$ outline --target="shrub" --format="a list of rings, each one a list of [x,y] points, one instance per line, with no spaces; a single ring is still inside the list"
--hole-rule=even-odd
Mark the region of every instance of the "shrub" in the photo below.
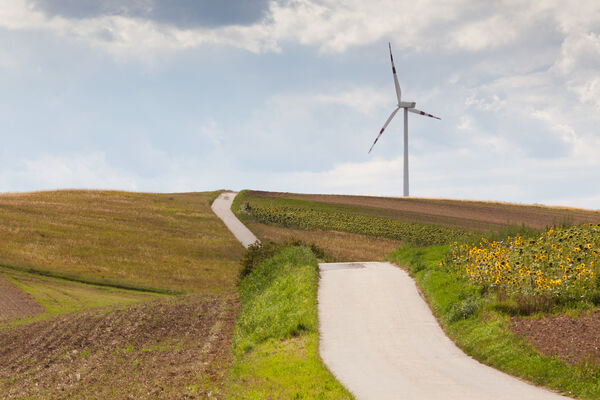
[[[241,267],[239,275],[239,282],[248,275],[262,262],[276,254],[279,251],[284,248],[291,246],[304,246],[310,249],[311,251],[317,259],[322,259],[326,258],[324,250],[315,244],[313,243],[308,244],[301,240],[293,238],[291,239],[279,244],[271,241],[262,243],[260,242],[256,242],[248,247],[241,260]]]

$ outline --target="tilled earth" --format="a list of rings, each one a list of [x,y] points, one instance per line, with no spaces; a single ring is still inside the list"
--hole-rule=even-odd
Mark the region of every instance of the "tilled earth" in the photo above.
[[[133,399],[148,398],[176,399],[218,397],[223,388],[224,376],[231,362],[230,343],[238,302],[234,295],[216,296],[193,295],[180,298],[162,299],[116,309],[89,310],[75,314],[69,314],[42,321],[0,330],[0,391],[3,399],[24,398],[75,399],[104,398]]]
[[[589,362],[600,364],[600,319],[600,309],[587,316],[572,318],[565,315],[561,315],[536,319],[512,318],[511,327],[514,332],[522,336],[532,345],[541,352],[549,356],[557,356],[570,363]]]
[[[4,278],[0,277],[0,320],[7,319],[25,317],[45,312],[45,309],[28,294],[22,291]]]

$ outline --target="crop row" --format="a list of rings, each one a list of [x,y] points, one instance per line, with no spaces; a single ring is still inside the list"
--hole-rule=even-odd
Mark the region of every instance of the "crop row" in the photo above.
[[[273,206],[250,205],[246,203],[242,211],[252,216],[258,222],[292,228],[342,231],[347,232],[399,240],[422,246],[448,243],[454,241],[466,241],[474,239],[474,233],[438,225],[413,223],[387,218],[340,211],[329,211],[281,206]]]

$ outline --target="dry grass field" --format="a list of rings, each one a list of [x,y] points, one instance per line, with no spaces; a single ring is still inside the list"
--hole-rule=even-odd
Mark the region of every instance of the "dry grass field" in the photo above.
[[[470,201],[438,199],[381,197],[341,195],[300,194],[256,191],[247,191],[248,196],[262,198],[286,198],[361,208],[363,212],[368,212],[372,215],[385,216],[411,222],[435,224],[477,230],[499,230],[508,225],[525,225],[533,228],[542,229],[549,226],[565,223],[573,224],[592,223],[600,221],[600,211],[561,207],[552,207],[537,205],[525,205],[495,202]]]
[[[384,261],[387,254],[391,253],[400,245],[399,241],[388,239],[349,233],[345,232],[310,230],[303,230],[286,228],[258,223],[251,222],[246,225],[261,241],[272,241],[278,243],[284,242],[293,239],[298,239],[310,244],[312,243],[316,244],[324,250],[329,261]]]
[[[31,269],[93,283],[191,292],[214,293],[234,290],[234,282],[237,276],[237,262],[244,250],[212,212],[209,204],[215,193],[156,194],[97,191],[56,191],[21,194],[0,194],[0,265],[21,269]]]

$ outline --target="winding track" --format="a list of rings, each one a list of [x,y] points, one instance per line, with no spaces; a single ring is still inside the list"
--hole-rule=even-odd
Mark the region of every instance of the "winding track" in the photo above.
[[[358,263],[320,263],[321,275],[319,294],[320,352],[324,362],[341,383],[351,391],[357,399],[446,399],[475,400],[490,399],[549,400],[566,398],[544,389],[533,386],[478,362],[467,356],[447,338],[418,292],[414,283],[405,271],[388,263],[374,262]],[[229,209],[236,194],[223,193],[213,204],[213,210],[225,208],[233,215]],[[240,237],[245,237],[242,230],[236,232],[238,225],[224,221],[236,237],[247,247]],[[238,219],[239,225],[249,232]]]
[[[236,192],[223,192],[216,198],[211,207],[214,213],[224,222],[227,227],[242,244],[246,249],[252,244],[260,240],[235,216],[231,210],[232,203],[238,193]]]
[[[566,399],[558,394],[533,386],[478,362],[467,356],[446,337],[424,300],[420,297],[414,282],[405,271],[388,263],[376,262],[320,264],[321,276],[319,291],[320,351],[322,359],[338,379],[343,384],[359,399],[459,399],[463,400],[502,399],[539,400]]]

